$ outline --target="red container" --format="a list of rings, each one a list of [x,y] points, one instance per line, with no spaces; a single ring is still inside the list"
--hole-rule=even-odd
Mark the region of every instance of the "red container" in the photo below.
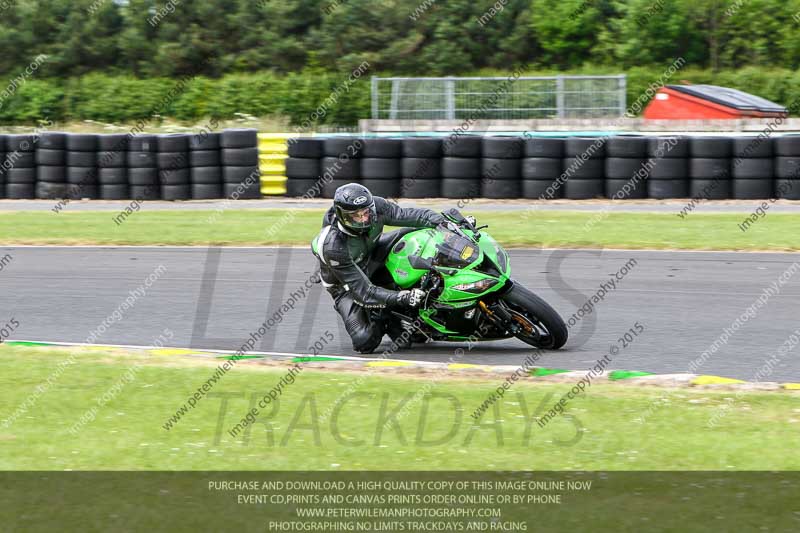
[[[660,88],[643,113],[644,119],[727,119],[775,117],[785,117],[789,113],[785,107],[757,96],[734,89],[710,85],[669,85]]]

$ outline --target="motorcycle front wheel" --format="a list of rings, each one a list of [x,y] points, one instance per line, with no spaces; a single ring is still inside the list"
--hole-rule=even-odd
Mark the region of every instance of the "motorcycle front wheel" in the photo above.
[[[520,327],[514,337],[532,346],[544,349],[557,349],[562,347],[568,339],[568,332],[567,327],[560,315],[547,303],[522,285],[515,283],[510,291],[502,296],[502,300],[507,306],[512,318]]]

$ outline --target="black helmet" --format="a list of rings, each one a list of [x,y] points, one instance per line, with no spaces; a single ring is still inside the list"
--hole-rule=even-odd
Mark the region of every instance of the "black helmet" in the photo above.
[[[377,213],[373,196],[367,188],[357,183],[350,183],[339,187],[335,192],[334,199],[334,210],[339,223],[346,229],[358,234],[368,233],[372,226],[377,223]]]

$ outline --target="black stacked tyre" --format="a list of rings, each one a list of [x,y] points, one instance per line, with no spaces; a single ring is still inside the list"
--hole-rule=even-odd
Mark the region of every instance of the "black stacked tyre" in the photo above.
[[[689,193],[692,198],[709,199],[729,199],[731,194],[731,167],[732,139],[724,137],[712,137],[692,137],[689,145],[691,158],[689,163],[690,188]]]
[[[257,199],[261,197],[261,190],[258,150],[258,144],[257,129],[233,129],[223,131],[220,136],[221,156],[221,161],[223,168],[223,193],[225,197],[233,199]]]
[[[570,137],[565,140],[565,156],[563,160],[564,190],[564,197],[570,199],[587,199],[603,197],[605,191],[604,182],[604,175],[605,171],[604,164],[606,138],[600,137]]]
[[[361,152],[360,169],[361,183],[375,195],[383,197],[399,197],[402,170],[401,165],[403,149],[402,140],[389,138],[368,138],[363,140],[363,146]]]
[[[290,197],[302,197],[311,198],[320,197],[322,193],[322,182],[320,178],[321,159],[323,155],[323,143],[322,139],[304,138],[297,138],[289,140],[287,148],[289,157],[285,161],[287,181],[286,186],[286,195]]]
[[[191,199],[217,199],[223,197],[222,174],[220,147],[220,133],[202,131],[198,134],[192,135],[189,139],[189,156]]]
[[[544,200],[562,197],[562,187],[558,185],[558,179],[562,173],[562,164],[564,153],[565,138],[554,138],[542,137],[525,139],[523,157],[521,164],[521,194],[523,198]]]
[[[647,197],[647,163],[648,137],[619,135],[609,138],[606,143],[605,176],[605,197],[612,199],[642,199]]]
[[[42,199],[62,199],[67,197],[66,145],[66,134],[57,132],[45,132],[40,134],[36,146],[35,158],[36,162],[36,197]]]
[[[689,138],[674,136],[663,136],[661,137],[651,137],[648,141],[648,154],[649,158],[647,164],[648,169],[647,190],[648,197],[658,199],[685,198],[689,196],[688,161],[689,163]]]
[[[94,199],[98,197],[97,149],[98,151],[97,135],[91,134],[79,134],[69,133],[66,137],[65,145],[66,149],[66,168],[67,186],[66,197],[72,199]]]
[[[2,167],[0,167],[0,198],[5,198],[5,176],[6,166],[5,168],[6,156],[5,152],[6,148],[6,135],[0,135],[0,163],[2,163]]]
[[[158,165],[158,138],[154,135],[137,135],[129,140],[126,158],[128,165],[128,180],[130,191],[130,197],[138,201],[145,200],[158,200],[161,196]]]
[[[12,199],[35,199],[35,193],[37,174],[35,159],[36,136],[32,135],[6,135],[4,144],[5,154],[3,161],[5,188],[5,197]]]
[[[773,167],[773,149],[772,140],[765,136],[749,136],[745,137],[737,137],[732,140],[732,199],[767,199],[772,197],[774,168]]]
[[[157,141],[158,149],[157,157],[158,173],[161,195],[162,200],[187,200],[191,198],[191,192],[189,164],[189,134],[168,134],[159,136]]]
[[[481,172],[482,140],[481,136],[457,135],[451,135],[442,141],[441,178],[441,196],[447,198],[471,199],[481,196]]]
[[[521,166],[524,144],[524,139],[520,137],[512,137],[498,136],[496,137],[484,137],[482,145],[481,190],[481,195],[485,198],[499,199],[504,198],[518,198],[521,193]]]
[[[347,183],[360,182],[360,173],[361,167],[360,162],[361,154],[364,144],[364,139],[350,136],[342,136],[323,139],[323,156],[320,163],[320,168],[322,184],[322,198],[332,198],[337,188]]]
[[[800,199],[800,135],[786,135],[775,138],[773,142],[774,160],[774,174],[775,176],[773,194],[777,198],[796,200]]]
[[[119,200],[131,198],[128,182],[127,155],[129,138],[128,134],[108,134],[97,136],[97,171],[98,193],[99,198],[106,200]]]
[[[442,139],[430,137],[410,137],[402,139],[402,152],[401,173],[402,177],[400,189],[400,196],[408,198],[429,198],[441,196],[441,161]]]

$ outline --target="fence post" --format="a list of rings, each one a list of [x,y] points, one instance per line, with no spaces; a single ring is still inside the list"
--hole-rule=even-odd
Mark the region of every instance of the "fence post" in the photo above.
[[[379,96],[378,91],[378,78],[375,76],[371,76],[371,114],[373,120],[379,119],[379,104],[378,100]]]
[[[388,117],[391,119],[397,119],[397,111],[399,96],[398,79],[392,79],[391,86],[390,116]]]
[[[556,98],[557,116],[562,119],[565,118],[565,104],[564,85],[564,81],[563,76],[559,75],[556,78]]]
[[[451,120],[455,120],[455,98],[454,94],[455,90],[455,82],[451,79],[446,80],[446,119]]]
[[[626,79],[626,75],[620,75],[619,78],[619,92],[620,90],[619,99],[620,113],[620,117],[625,117],[627,110],[627,93],[626,95],[627,88]]]

